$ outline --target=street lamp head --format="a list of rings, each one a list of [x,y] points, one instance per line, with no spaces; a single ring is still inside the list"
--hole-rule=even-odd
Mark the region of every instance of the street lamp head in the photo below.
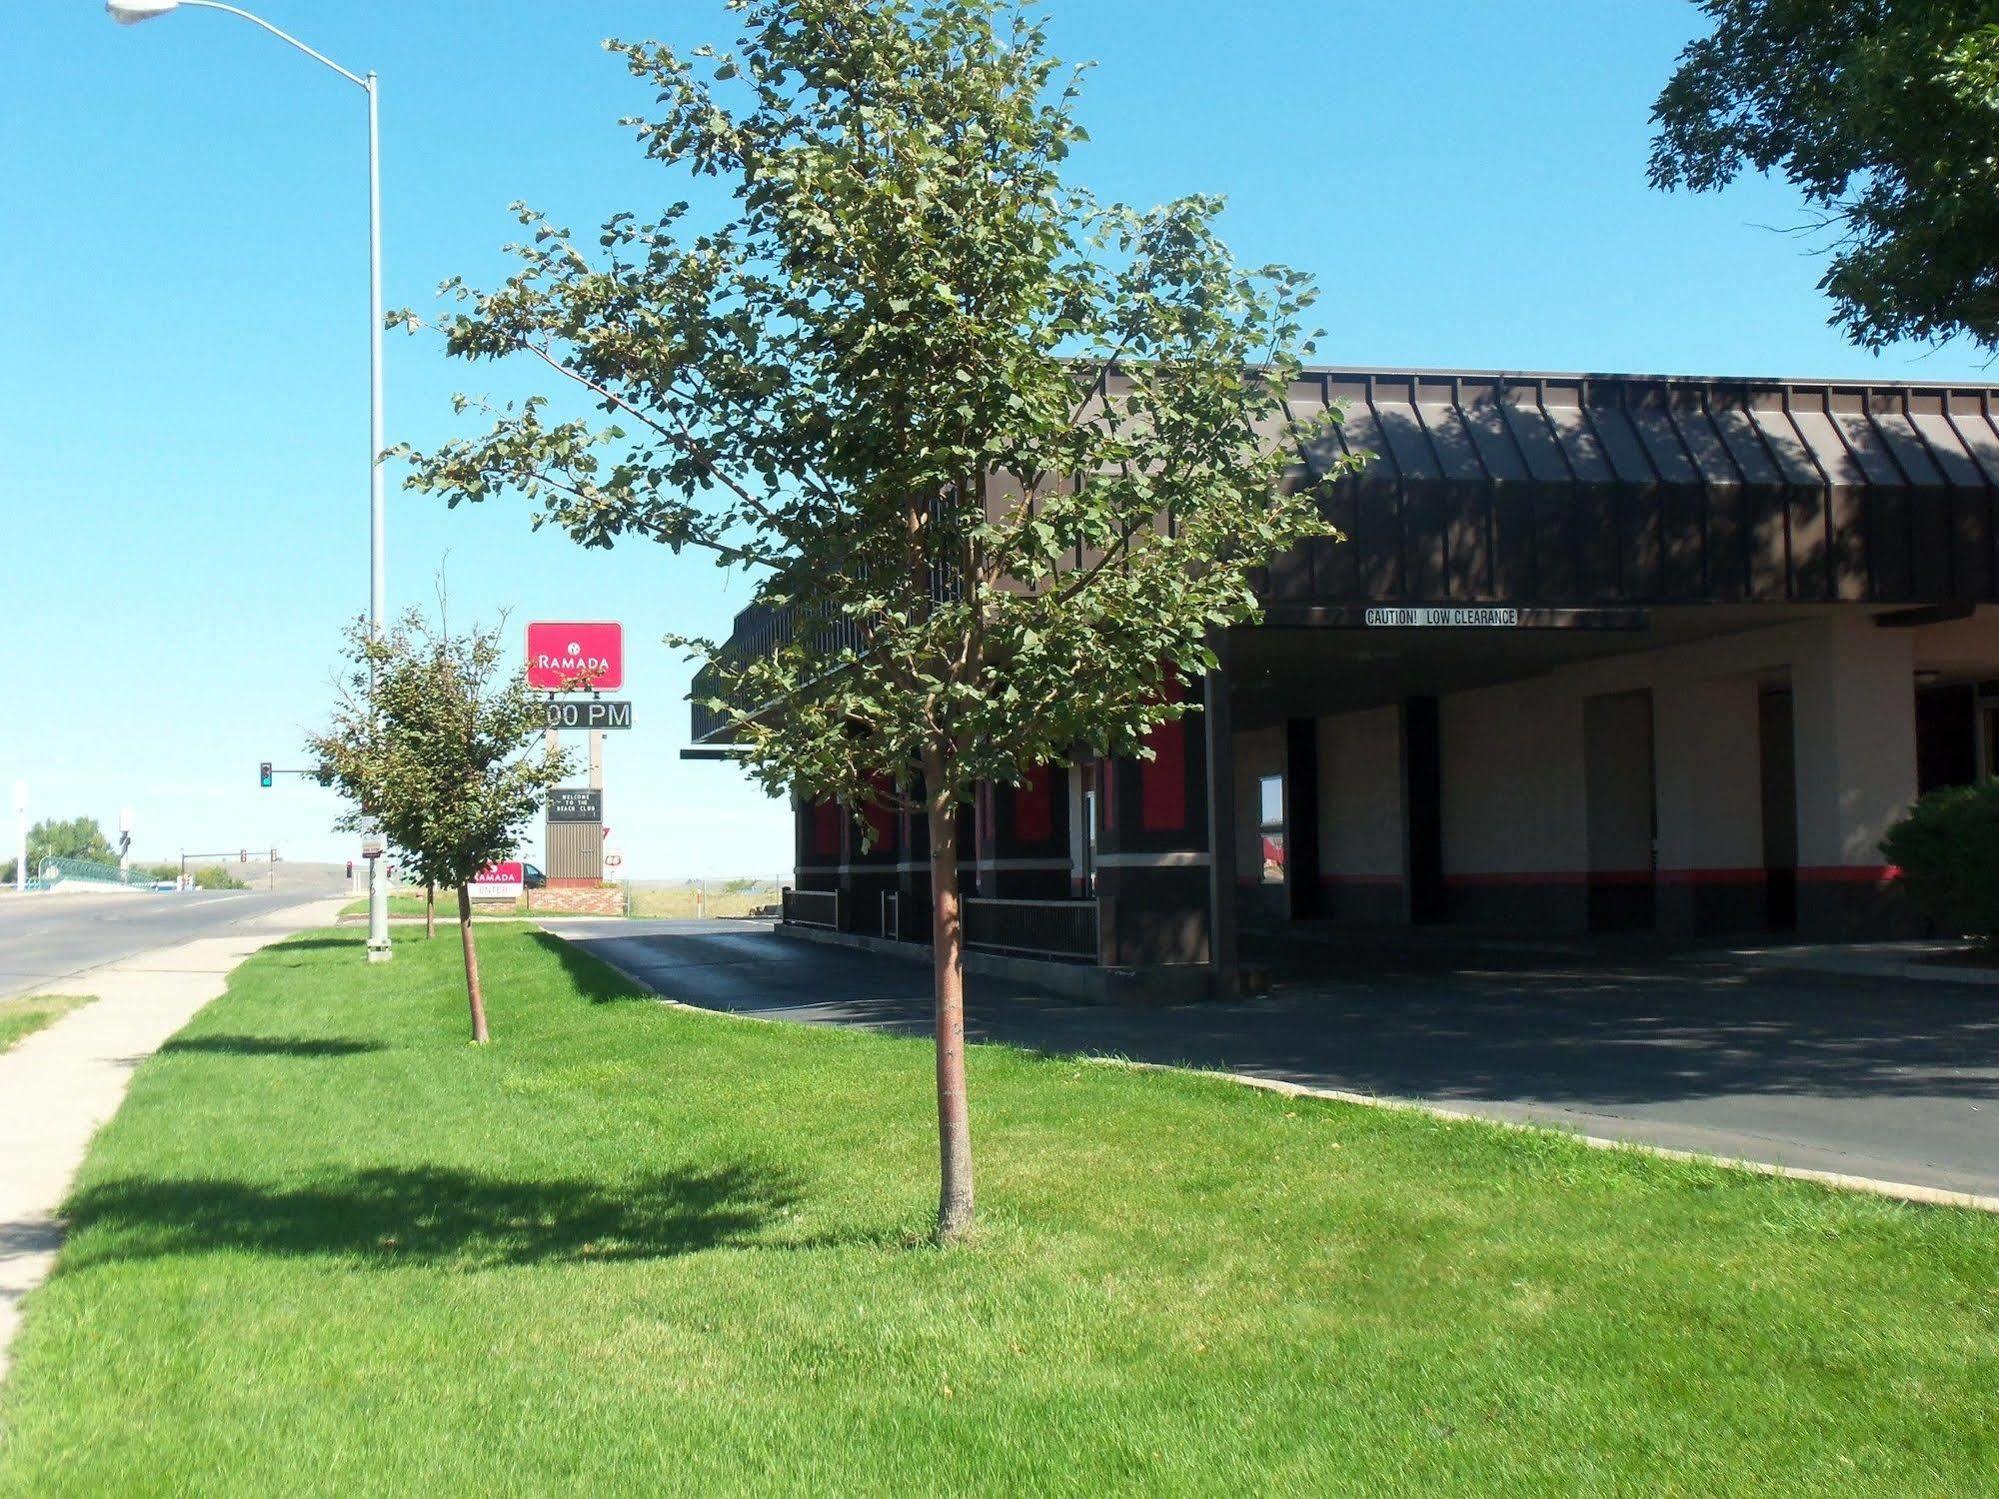
[[[177,8],[181,0],[107,0],[105,10],[118,24],[131,25],[171,12]]]

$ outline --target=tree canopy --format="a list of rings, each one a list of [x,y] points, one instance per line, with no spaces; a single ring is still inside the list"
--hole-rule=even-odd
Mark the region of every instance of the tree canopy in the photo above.
[[[43,819],[30,826],[27,837],[27,874],[36,877],[47,860],[60,858],[84,860],[115,866],[120,859],[97,819],[86,815],[67,819]],[[9,880],[13,878],[14,860],[9,857],[0,877]]]
[[[336,787],[349,804],[335,825],[348,832],[378,828],[418,882],[458,891],[475,1041],[488,1038],[465,885],[483,868],[514,853],[546,794],[570,769],[564,754],[543,747],[546,714],[520,669],[507,669],[499,628],[477,628],[455,635],[412,610],[380,637],[359,620],[348,630],[348,673],[337,681],[338,697],[330,726],[306,739],[322,784]]]
[[[1987,349],[1999,349],[1999,0],[1698,0],[1715,29],[1688,45],[1655,105],[1650,178],[1661,189],[1714,190],[1748,169],[1780,173],[1800,190],[1832,237],[1822,288],[1833,298],[1833,319],[1856,341],[1873,349],[1903,338],[1942,340],[1961,333]]]
[[[702,690],[766,788],[811,799],[902,805],[929,818],[941,1057],[958,1043],[955,809],[981,780],[1011,781],[1080,753],[1143,754],[1145,734],[1189,705],[1164,679],[1211,666],[1210,633],[1256,615],[1249,571],[1306,535],[1327,533],[1313,487],[1285,481],[1318,429],[1292,429],[1284,400],[1302,352],[1310,279],[1283,266],[1242,267],[1218,234],[1219,198],[1192,195],[1146,211],[1101,202],[1062,176],[1083,131],[1074,114],[1079,78],[1050,57],[1039,21],[992,0],[732,0],[743,30],[732,50],[607,43],[656,97],[653,111],[628,122],[653,161],[727,186],[730,211],[703,224],[683,201],[652,215],[614,214],[589,247],[524,205],[518,272],[492,292],[448,281],[447,347],[468,360],[528,355],[600,414],[563,416],[545,397],[499,413],[488,432],[416,457],[411,483],[459,502],[516,493],[587,547],[635,537],[705,550],[752,575],[762,628],[751,650],[691,642],[707,663]],[[953,1121],[946,1116],[946,1236],[970,1203],[951,1201]],[[963,1077],[940,1061],[940,1116]]]

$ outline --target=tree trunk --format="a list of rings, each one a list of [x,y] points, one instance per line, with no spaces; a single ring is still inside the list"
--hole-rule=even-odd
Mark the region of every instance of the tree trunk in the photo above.
[[[941,1175],[937,1238],[940,1244],[953,1243],[970,1228],[974,1211],[973,1172],[965,1074],[961,911],[958,884],[957,807],[943,788],[941,766],[926,765],[926,796],[929,827],[935,1017],[935,1051]]]
[[[475,1044],[487,1044],[489,1037],[474,936],[469,884],[462,884],[458,891],[458,901],[466,982],[472,1025],[472,1039]]]
[[[435,932],[435,916],[436,888],[434,882],[428,882],[426,888],[425,935],[427,940],[434,938]]]

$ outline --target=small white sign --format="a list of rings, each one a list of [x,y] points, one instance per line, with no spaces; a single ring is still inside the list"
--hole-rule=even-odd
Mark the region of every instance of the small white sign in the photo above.
[[[1512,628],[1519,626],[1519,610],[1514,607],[1370,607],[1365,612],[1365,626],[1372,628]]]
[[[362,840],[362,856],[364,860],[373,860],[382,856],[384,852],[384,843],[382,837],[378,834],[364,834]]]

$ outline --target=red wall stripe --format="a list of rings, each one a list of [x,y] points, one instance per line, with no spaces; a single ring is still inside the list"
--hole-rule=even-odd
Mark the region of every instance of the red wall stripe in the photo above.
[[[1048,840],[1053,834],[1053,787],[1056,773],[1050,768],[1043,766],[1013,791],[1014,833],[1020,839],[1029,843]]]
[[[1140,826],[1145,831],[1167,832],[1184,830],[1187,824],[1186,763],[1186,726],[1184,718],[1161,724],[1147,734],[1145,742],[1154,755],[1140,762]],[[1178,672],[1169,669],[1162,677],[1160,696],[1167,703],[1178,703],[1185,695]]]
[[[1901,872],[1898,866],[1883,865],[1879,866],[1813,866],[1801,867],[1795,872],[1799,881],[1817,883],[1887,883],[1900,878]]]
[[[813,816],[813,848],[815,855],[838,857],[840,850],[840,809],[836,803],[828,801],[814,803]]]

